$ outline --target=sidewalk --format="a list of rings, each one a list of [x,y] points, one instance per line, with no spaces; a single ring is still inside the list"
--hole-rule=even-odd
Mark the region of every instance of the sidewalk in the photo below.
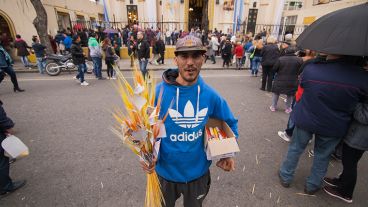
[[[202,69],[205,70],[227,70],[226,65],[225,68],[222,67],[223,61],[221,57],[217,55],[216,60],[216,64],[212,64],[211,60],[207,60],[207,63],[203,64]],[[163,65],[154,65],[148,64],[147,69],[150,70],[165,70],[171,68],[176,68],[175,64],[174,63],[174,59],[165,59],[165,64]],[[33,67],[32,69],[25,68],[20,61],[16,61],[13,66],[14,70],[18,73],[34,73],[38,72],[38,71],[37,67]],[[130,66],[130,60],[128,59],[121,59],[119,63],[120,69],[123,71],[128,71],[132,69]],[[233,70],[235,69],[235,64],[234,64],[227,69]],[[103,62],[103,71],[107,70],[106,69],[106,65],[104,63],[104,59]],[[138,62],[136,59],[136,64],[138,67]]]

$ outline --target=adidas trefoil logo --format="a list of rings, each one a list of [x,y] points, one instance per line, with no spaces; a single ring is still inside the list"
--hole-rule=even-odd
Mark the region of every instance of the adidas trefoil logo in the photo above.
[[[183,128],[194,128],[201,124],[206,116],[208,111],[208,108],[201,109],[196,116],[195,111],[193,105],[190,100],[188,101],[185,106],[183,116],[180,112],[173,109],[169,109],[169,115],[174,122],[178,125]]]

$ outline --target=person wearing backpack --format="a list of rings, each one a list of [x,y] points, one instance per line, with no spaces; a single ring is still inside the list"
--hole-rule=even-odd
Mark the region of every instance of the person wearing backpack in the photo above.
[[[103,44],[102,48],[105,54],[105,63],[107,66],[107,73],[108,79],[116,79],[114,73],[113,66],[114,62],[114,58],[115,52],[113,47],[109,38],[105,38],[103,42]]]

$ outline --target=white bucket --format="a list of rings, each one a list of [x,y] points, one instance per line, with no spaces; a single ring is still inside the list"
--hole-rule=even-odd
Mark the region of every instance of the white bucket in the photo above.
[[[6,139],[5,138],[1,144],[2,147],[8,155],[9,155],[13,158],[18,158],[26,156],[30,155],[29,154],[29,150],[27,146],[17,137],[13,135],[9,135]]]

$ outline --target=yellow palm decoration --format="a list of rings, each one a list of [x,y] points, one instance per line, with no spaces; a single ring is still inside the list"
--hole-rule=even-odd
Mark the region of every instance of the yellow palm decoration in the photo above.
[[[115,68],[117,79],[115,86],[119,94],[124,105],[124,111],[119,108],[115,108],[112,115],[116,122],[111,130],[122,140],[124,144],[134,152],[144,162],[149,166],[153,164],[154,148],[157,137],[159,133],[160,125],[164,122],[158,119],[162,94],[161,90],[157,103],[157,107],[154,106],[155,98],[155,81],[148,76],[145,80],[140,71],[134,66],[133,75],[133,83],[131,86],[121,72],[121,71]],[[150,174],[147,174],[147,179],[145,203],[145,207],[161,207],[165,203],[156,171]]]

